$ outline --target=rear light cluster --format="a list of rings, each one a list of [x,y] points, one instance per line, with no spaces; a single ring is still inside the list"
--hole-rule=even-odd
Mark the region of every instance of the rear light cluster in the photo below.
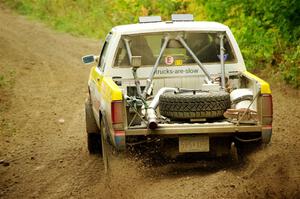
[[[123,105],[122,101],[112,101],[111,106],[111,113],[112,123],[114,124],[118,124],[123,123],[124,119],[123,121]]]
[[[121,101],[112,101],[111,106],[111,118],[113,126],[114,136],[115,143],[117,148],[119,149],[123,149],[126,147],[125,140],[125,134],[124,127],[123,122],[124,124],[123,109],[123,102]]]
[[[270,94],[263,94],[262,97],[262,124],[265,125],[271,126],[272,125],[273,115],[273,108],[272,95]]]

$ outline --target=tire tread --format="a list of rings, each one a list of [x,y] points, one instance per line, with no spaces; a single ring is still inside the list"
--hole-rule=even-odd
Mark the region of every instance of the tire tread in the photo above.
[[[228,93],[224,91],[208,93],[201,92],[195,93],[197,94],[186,95],[170,93],[166,93],[161,95],[159,101],[159,108],[161,115],[171,118],[180,119],[186,119],[209,118],[213,118],[222,117],[224,112],[231,106],[230,97]]]

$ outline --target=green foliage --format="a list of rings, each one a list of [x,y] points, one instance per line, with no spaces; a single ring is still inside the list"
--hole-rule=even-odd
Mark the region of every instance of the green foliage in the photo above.
[[[267,31],[260,26],[262,24],[258,20],[251,16],[246,16],[243,10],[243,5],[235,3],[227,7],[223,5],[225,1],[220,1],[219,7],[217,6],[218,2],[207,2],[206,7],[207,13],[210,20],[218,21],[222,22],[232,28],[233,33],[235,36],[238,42],[247,64],[249,69],[260,67],[255,64],[258,64],[256,60],[260,60],[262,62],[271,58],[274,42],[269,40],[272,39],[266,35]],[[228,15],[224,15],[223,8]]]
[[[299,87],[299,61],[300,57],[299,53],[300,35],[300,4],[298,0],[271,0],[267,1],[263,0],[257,0],[254,2],[250,0],[171,0],[167,1],[163,0],[113,0],[115,1],[104,0],[6,0],[7,4],[22,13],[44,21],[59,30],[69,32],[76,35],[82,35],[97,38],[103,38],[110,29],[115,25],[132,23],[137,22],[138,16],[151,15],[161,15],[164,20],[169,20],[172,13],[193,13],[197,20],[209,20],[221,22],[229,26],[232,30],[238,42],[247,66],[251,70],[260,70],[271,66],[275,71],[279,71],[285,81],[295,87]]]
[[[17,9],[20,13],[24,14],[29,15],[34,18],[44,21],[59,30],[69,32],[76,35],[82,35],[90,37],[105,37],[106,34],[109,28],[111,28],[113,24],[112,20],[112,14],[110,6],[110,1],[106,0],[101,0],[97,1],[93,0],[50,0],[52,1],[44,0],[9,0],[11,1],[6,1],[8,5],[12,7]]]
[[[275,70],[280,72],[284,80],[295,87],[300,87],[299,83],[300,75],[299,71],[300,63],[299,47],[300,41],[300,3],[296,0],[286,1],[268,0],[270,1],[258,0],[254,2],[249,0],[215,0],[201,1],[198,2],[205,4],[205,9],[208,19],[225,23],[227,25],[231,28],[238,42],[248,68],[254,70],[259,70],[270,66]]]
[[[300,46],[298,43],[297,47],[295,47],[289,48],[287,52],[283,55],[283,59],[281,63],[279,65],[283,77],[286,82],[292,85],[297,88],[299,88],[300,86]]]

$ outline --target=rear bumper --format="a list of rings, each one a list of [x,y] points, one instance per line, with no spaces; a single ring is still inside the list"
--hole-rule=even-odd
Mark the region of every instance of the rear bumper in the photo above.
[[[125,136],[146,135],[151,135],[174,136],[178,135],[197,134],[203,134],[211,136],[230,135],[241,133],[262,132],[262,126],[258,125],[235,125],[231,123],[225,122],[219,122],[221,123],[205,124],[189,124],[185,123],[181,124],[161,124],[154,130],[148,129],[145,127],[138,127],[127,129],[125,129]]]

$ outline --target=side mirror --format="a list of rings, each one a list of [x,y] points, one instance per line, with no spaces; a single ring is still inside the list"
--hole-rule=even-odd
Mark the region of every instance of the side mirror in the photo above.
[[[141,65],[141,56],[132,56],[131,59],[131,66],[134,68],[139,68]]]
[[[99,60],[99,56],[91,55],[87,55],[83,57],[82,56],[82,61],[84,64],[88,64],[96,62]]]

